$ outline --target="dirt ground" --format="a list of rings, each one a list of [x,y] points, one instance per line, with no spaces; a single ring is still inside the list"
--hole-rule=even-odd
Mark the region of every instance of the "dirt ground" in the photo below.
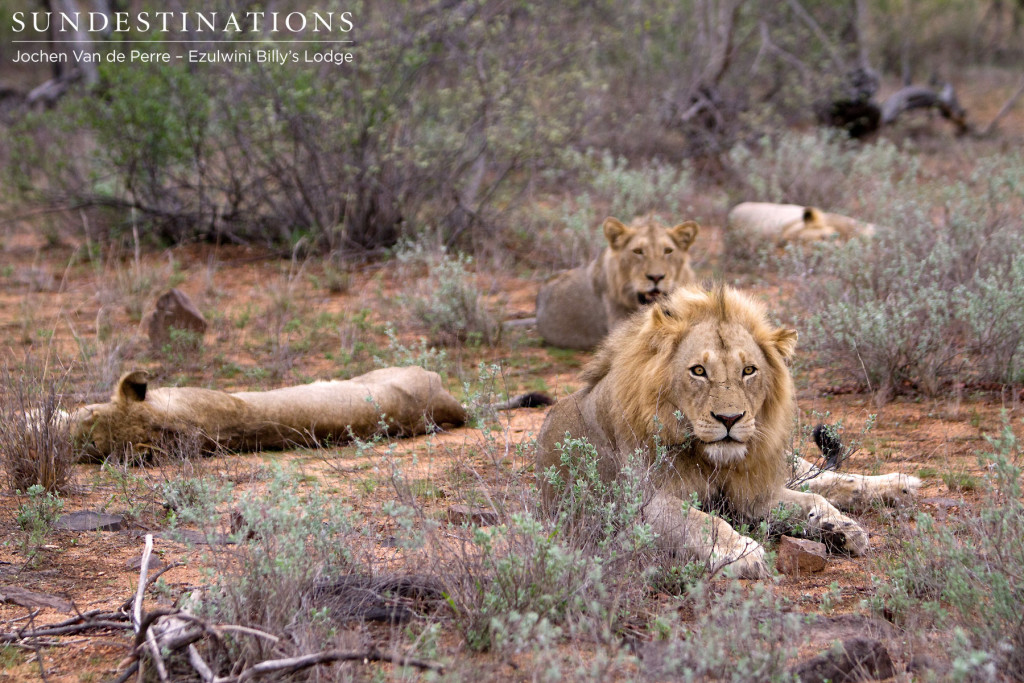
[[[281,259],[255,248],[193,245],[162,252],[111,252],[45,229],[44,221],[28,229],[6,228],[0,237],[0,355],[14,376],[28,368],[57,382],[69,407],[103,399],[123,370],[148,369],[156,384],[205,386],[225,390],[268,388],[320,378],[347,378],[375,368],[374,358],[415,351],[424,331],[409,322],[402,297],[415,290],[423,272],[392,262],[339,269],[326,262]],[[167,521],[159,484],[180,476],[216,476],[236,483],[236,492],[259,491],[268,466],[294,467],[321,482],[366,519],[380,518],[375,534],[385,554],[394,531],[379,509],[393,494],[379,452],[342,447],[327,455],[312,450],[219,457],[118,472],[93,464],[76,465],[72,492],[64,498],[64,512],[91,510],[126,515],[126,527],[120,531],[53,532],[34,553],[25,552],[15,514],[25,498],[5,489],[0,495],[0,587],[15,586],[65,599],[71,610],[0,603],[0,633],[61,622],[77,612],[117,610],[136,590],[144,534],[156,533],[155,552],[165,567],[166,594],[146,596],[147,610],[169,602],[168,596],[203,583],[211,546],[160,537]],[[940,519],[974,503],[986,473],[977,456],[988,436],[999,432],[1004,411],[1018,428],[1022,411],[1020,391],[958,387],[939,397],[902,396],[880,406],[870,394],[858,393],[804,355],[795,367],[801,421],[814,425],[826,411],[860,445],[846,465],[848,471],[867,474],[899,472],[920,476],[925,482],[911,508],[855,512],[871,535],[871,553],[863,558],[832,557],[822,573],[779,576],[770,589],[788,599],[794,610],[820,616],[802,655],[816,654],[835,639],[871,634],[885,639],[901,671],[911,652],[941,651],[941,643],[922,643],[884,621],[868,616],[860,602],[873,593],[881,562],[898,550],[889,530],[908,526],[912,509],[926,510]],[[389,456],[401,462],[405,476],[418,483],[425,512],[443,521],[451,505],[467,500],[463,472],[472,472],[472,487],[501,486],[501,471],[529,472],[529,452],[515,449],[538,433],[545,410],[521,410],[504,417],[497,432],[468,428],[400,441]],[[546,348],[530,326],[509,330],[497,346],[448,348],[448,388],[463,397],[460,378],[475,377],[481,361],[501,367],[495,394],[541,389],[559,397],[579,388],[578,372],[590,354]],[[97,681],[115,678],[132,645],[128,625],[102,633],[75,634],[0,648],[0,680]],[[142,321],[157,295],[175,285],[190,296],[210,322],[201,352],[149,350]],[[531,317],[541,275],[523,270],[512,273],[478,273],[478,283],[489,307],[507,319]],[[723,275],[774,301],[787,289],[768,274],[728,273],[718,261],[722,235],[712,225],[701,232],[699,275]],[[980,73],[975,93],[969,84],[962,97],[981,123],[992,117],[1017,82],[1005,74]],[[922,133],[911,122],[904,135],[921,137],[921,149],[950,149],[932,160],[936,172],[953,172],[964,151],[945,134]],[[519,680],[515,662],[476,654],[481,679]],[[1001,122],[1005,145],[1024,134],[1024,116],[1017,113]],[[506,456],[497,464],[480,444],[496,438]],[[229,509],[223,509],[217,528],[227,531]],[[872,414],[875,427],[862,437],[857,435]],[[389,665],[371,665],[371,670],[388,677]],[[932,131],[941,124],[929,120],[919,128]],[[652,612],[661,598],[652,595]]]
[[[0,320],[6,361],[13,370],[27,362],[61,378],[69,406],[103,395],[121,369],[146,368],[162,383],[187,383],[229,390],[356,374],[373,367],[372,356],[389,343],[382,329],[393,320],[402,343],[415,344],[419,331],[398,319],[397,295],[417,277],[390,266],[368,266],[352,271],[343,292],[325,290],[325,264],[281,262],[251,249],[196,246],[161,253],[109,256],[100,264],[83,259],[84,244],[48,244],[32,234],[10,234],[0,254]],[[66,497],[64,511],[93,510],[129,515],[126,528],[116,532],[53,532],[30,562],[22,551],[15,513],[23,498],[6,491],[0,497],[0,582],[64,598],[79,612],[116,609],[135,592],[144,534],[156,532],[155,552],[169,569],[161,577],[172,593],[202,583],[209,548],[158,537],[166,521],[158,483],[180,475],[212,474],[235,481],[239,491],[261,486],[260,470],[276,462],[293,465],[329,484],[359,512],[371,519],[391,493],[374,454],[346,448],[330,458],[307,450],[212,458],[183,465],[151,466],[118,481],[94,463],[76,466],[74,491]],[[923,476],[924,484],[915,506],[941,516],[970,503],[975,492],[957,486],[985,476],[976,456],[986,434],[997,432],[1002,410],[1014,418],[1021,414],[1020,395],[964,390],[933,399],[903,397],[879,407],[871,395],[850,393],[809,360],[796,367],[802,419],[809,424],[826,411],[854,436],[872,413],[877,420],[847,464],[849,471],[869,474],[896,471]],[[907,520],[906,510],[866,510],[856,516],[871,533],[872,554],[862,558],[833,557],[821,573],[780,577],[773,587],[799,610],[827,617],[805,650],[810,654],[827,646],[833,639],[879,631],[895,643],[906,637],[864,614],[859,602],[872,592],[880,558],[895,550],[885,530]],[[106,680],[114,677],[131,644],[128,629],[73,635],[5,651],[0,680]],[[481,359],[501,365],[501,391],[542,389],[561,396],[579,386],[577,372],[589,354],[545,348],[529,326],[509,334],[498,347],[450,349],[454,366],[471,375]],[[447,433],[400,441],[395,456],[406,464],[405,475],[429,488],[424,507],[440,519],[463,494],[451,474],[460,467],[488,473],[496,467],[476,447],[487,434],[464,427]],[[139,318],[162,289],[173,283],[189,294],[212,321],[201,353],[179,357],[148,350]],[[510,319],[531,316],[538,280],[526,274],[479,278],[490,305]],[[520,410],[506,417],[496,437],[507,444],[513,468],[530,468],[528,456],[515,454],[514,444],[529,441],[539,430],[544,410]],[[63,621],[69,612],[0,603],[3,632]],[[754,290],[777,297],[778,285],[760,284]],[[496,678],[503,678],[501,662],[486,665]],[[149,595],[148,609],[169,598]],[[379,538],[389,537],[387,522],[380,521]],[[710,245],[718,240],[713,227],[704,234]],[[226,509],[219,528],[228,529]]]

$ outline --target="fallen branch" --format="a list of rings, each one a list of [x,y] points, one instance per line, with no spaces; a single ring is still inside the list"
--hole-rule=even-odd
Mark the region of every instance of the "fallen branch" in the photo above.
[[[146,583],[146,589],[162,576],[166,572],[175,568],[185,566],[185,562],[176,562],[162,568],[151,576]],[[133,608],[138,592],[123,602],[119,608],[120,611],[126,612]]]
[[[1013,107],[1017,101],[1024,93],[1024,78],[1022,78],[1020,85],[1013,95],[1010,96],[993,119],[978,135],[985,137],[992,133],[998,123]]]
[[[236,677],[217,678],[214,683],[242,683],[270,673],[292,673],[316,665],[341,661],[385,662],[443,673],[444,665],[434,662],[407,657],[402,655],[385,653],[374,649],[360,652],[333,650],[298,657],[263,661],[245,670]]]
[[[881,107],[881,125],[891,124],[901,114],[911,109],[926,108],[936,108],[942,116],[954,124],[960,134],[967,133],[969,128],[966,118],[966,113],[960,105],[951,86],[946,85],[941,92],[936,92],[932,89],[920,86],[908,86],[901,89],[885,100]]]
[[[98,620],[57,627],[51,626],[30,630],[4,633],[0,634],[0,644],[14,643],[23,640],[49,636],[58,636],[82,633],[91,630],[126,630],[131,628],[131,624],[106,620]]]

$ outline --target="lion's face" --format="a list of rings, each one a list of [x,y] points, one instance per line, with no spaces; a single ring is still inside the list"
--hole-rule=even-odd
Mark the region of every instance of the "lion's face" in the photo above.
[[[682,287],[612,331],[583,375],[590,386],[611,392],[614,413],[622,418],[622,426],[611,428],[641,445],[654,445],[655,438],[670,447],[679,457],[700,459],[715,467],[744,464],[741,469],[752,472],[758,462],[766,463],[774,477],[792,428],[792,380],[786,363],[796,348],[797,332],[772,325],[761,303],[727,286],[709,291],[694,285]]]
[[[669,228],[650,217],[636,218],[628,227],[613,217],[604,222],[604,232],[609,244],[604,256],[610,294],[624,309],[633,310],[651,303],[695,279],[690,263],[689,250],[699,230],[699,226],[692,220]]]
[[[767,376],[773,370],[767,366],[764,354],[748,330],[740,324],[706,321],[694,326],[679,344],[672,362],[678,408],[692,431],[696,451],[713,464],[726,465],[742,460],[758,430],[758,418],[770,387]]]
[[[123,449],[126,444],[137,443],[147,443],[152,440],[153,427],[144,403],[147,387],[147,378],[144,372],[131,372],[121,378],[110,402],[85,406],[77,410],[73,420],[72,436],[79,447],[89,456],[103,456]]]

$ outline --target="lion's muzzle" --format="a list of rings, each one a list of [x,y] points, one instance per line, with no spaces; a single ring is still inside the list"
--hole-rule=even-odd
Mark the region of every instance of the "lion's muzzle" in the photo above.
[[[640,305],[645,306],[650,304],[665,296],[665,293],[656,287],[646,292],[641,292],[637,294]]]

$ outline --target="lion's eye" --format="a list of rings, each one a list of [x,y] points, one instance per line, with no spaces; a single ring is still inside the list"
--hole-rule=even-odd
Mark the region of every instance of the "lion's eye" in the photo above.
[[[750,365],[743,368],[742,375],[747,376],[753,375],[758,369],[754,366]]]
[[[670,247],[666,247],[664,251],[664,254],[667,255],[672,253],[673,251],[674,250]]]
[[[690,368],[691,374],[698,377],[702,377],[706,376],[706,372],[705,368],[701,365],[696,365]]]
[[[643,253],[643,249],[641,248],[636,248],[631,251],[635,254],[640,255],[644,254]]]

